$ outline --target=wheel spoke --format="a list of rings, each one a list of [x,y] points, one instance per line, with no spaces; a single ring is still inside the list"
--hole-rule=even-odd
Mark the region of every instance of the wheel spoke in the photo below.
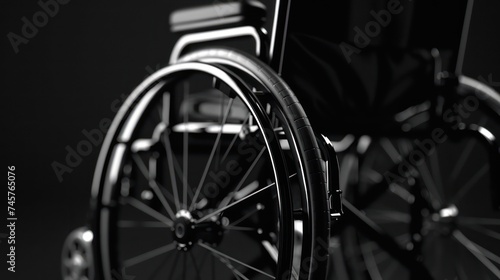
[[[391,223],[389,222],[396,223],[402,223],[409,224],[411,220],[410,214],[406,213],[397,211],[385,210],[369,210],[367,213],[370,219],[377,222],[377,224],[384,223]]]
[[[208,219],[238,204],[260,193],[265,191],[274,186],[275,186],[275,183],[272,183],[253,193],[248,195],[243,198],[232,203],[226,206],[208,214],[201,218],[195,221],[195,223],[199,223]]]
[[[500,233],[482,226],[475,224],[463,224],[459,221],[458,223],[468,228],[476,231],[477,232],[495,239],[500,240]]]
[[[450,185],[454,185],[465,164],[471,153],[474,146],[477,141],[471,140],[469,140],[469,142],[466,147],[462,150],[461,155],[455,166],[450,174]],[[485,125],[488,121],[487,117],[483,116],[476,125],[481,126]]]
[[[185,254],[184,253],[182,257],[183,259],[183,269],[182,273],[183,275],[182,279],[186,279],[187,265],[187,255]]]
[[[171,219],[174,219],[175,215],[166,199],[161,190],[156,180],[149,178],[149,174],[148,173],[147,168],[142,160],[138,154],[132,154],[132,157],[144,174],[149,183],[149,185],[156,195],[160,201],[163,206],[166,210],[170,216]]]
[[[444,190],[445,185],[444,184],[441,171],[441,166],[439,162],[439,159],[437,155],[437,151],[436,150],[429,155],[430,162],[429,160],[431,170],[434,178],[435,178],[435,182],[440,190]],[[445,197],[444,196],[443,191],[439,192]]]
[[[171,227],[164,222],[158,221],[139,221],[125,220],[121,220],[117,222],[117,226],[121,228],[134,228],[138,227],[153,228],[166,228]]]
[[[473,244],[483,255],[497,264],[500,265],[500,256],[499,256],[487,249],[481,246],[476,243],[472,242],[472,246]],[[500,272],[497,267],[497,269],[496,271]],[[497,276],[500,275],[500,274],[496,274]]]
[[[229,153],[234,145],[237,139],[241,134],[243,131],[243,127],[244,129],[246,124],[249,120],[251,115],[249,114],[242,124],[240,129],[238,133],[235,134],[233,138],[225,152],[221,159],[221,162],[224,162]]]
[[[148,260],[155,257],[166,253],[176,248],[176,244],[172,243],[160,247],[152,250],[141,254],[139,255],[128,259],[123,262],[123,267],[126,268],[140,263]]]
[[[363,254],[366,266],[369,273],[373,280],[382,280],[380,277],[380,272],[378,268],[377,263],[381,263],[380,262],[376,260],[373,254],[373,248],[375,248],[375,246],[374,242],[368,242],[370,243],[366,243],[361,246],[361,250]]]
[[[133,154],[132,157],[134,161],[135,162],[144,178],[150,182],[154,180],[156,180],[156,178],[151,178],[151,175],[148,169],[145,164],[142,160],[138,154]],[[174,201],[174,199],[172,195],[168,190],[164,189],[163,189],[167,198],[172,202]],[[155,183],[158,184],[158,182]]]
[[[171,93],[167,92],[163,94],[162,99],[163,102],[162,107],[162,113],[161,118],[163,123],[168,127],[170,114],[170,94]]]
[[[245,231],[253,231],[257,232],[258,230],[255,228],[249,227],[233,226],[232,226],[228,225],[230,226],[225,226],[224,229],[228,230]]]
[[[464,184],[462,186],[458,192],[453,196],[451,200],[451,204],[457,205],[465,194],[476,185],[477,182],[487,173],[489,169],[489,165],[485,165],[477,172]]]
[[[166,255],[163,261],[162,260],[162,265],[158,265],[154,271],[151,274],[147,279],[154,280],[163,267],[166,265],[167,261],[170,257],[171,256],[175,254],[169,254],[171,255]],[[118,278],[117,280],[119,280]]]
[[[268,241],[266,240],[261,241],[261,243],[264,248],[268,253],[275,263],[278,263],[278,259],[279,255],[278,249]]]
[[[187,195],[185,193],[191,198],[194,196],[193,192],[190,186],[189,182],[186,177],[186,180],[183,179],[183,195]],[[184,172],[176,158],[174,156],[173,160],[176,173],[179,178],[184,178],[185,175]],[[187,207],[187,203],[183,205],[185,205],[185,207]],[[186,190],[184,190],[184,189],[186,185]]]
[[[211,166],[213,158],[219,144],[222,135],[223,129],[224,126],[226,122],[233,103],[234,99],[230,99],[225,113],[224,116],[220,129],[214,144],[211,151],[209,158],[207,161],[204,171],[194,195],[193,199],[189,208],[191,211],[196,202],[208,172],[210,166]]]
[[[400,243],[401,244],[407,244],[410,240],[410,234],[408,233],[405,233],[401,234],[395,237],[394,239]]]
[[[367,180],[364,179],[364,177],[360,178],[361,181],[362,179],[364,183],[375,184],[377,184],[381,182],[384,178],[382,174],[370,168],[370,169],[365,171],[364,174],[365,175]]]
[[[410,153],[414,151],[415,149],[412,145],[412,144],[406,141],[399,141],[397,144],[399,148],[400,152],[401,150],[403,155],[404,153],[404,157],[406,157],[411,154]]]
[[[174,270],[175,272],[178,267],[177,266],[178,261],[180,258],[177,253],[178,252],[174,252],[174,261],[170,271],[169,275],[167,279],[173,279],[174,272]]]
[[[237,200],[256,190],[259,186],[259,182],[256,180],[248,184],[244,187],[240,188],[237,192],[234,193],[234,195],[233,199]]]
[[[216,279],[215,274],[216,276],[215,269],[215,257],[213,253],[211,253],[211,268],[212,280],[215,280]]]
[[[149,170],[148,169],[145,164],[142,160],[138,154],[133,154],[132,157],[134,161],[138,167],[142,174],[145,178],[147,180],[151,179],[150,178]]]
[[[240,180],[238,184],[234,190],[227,197],[222,200],[219,206],[219,208],[223,208],[224,207],[230,202],[233,200],[247,178],[251,173],[254,168],[262,156],[264,152],[266,149],[266,147],[263,147],[252,163],[251,165]]]
[[[212,257],[215,258],[216,258],[222,263],[232,272],[236,279],[238,279],[250,280],[246,277],[231,264],[228,259],[222,257],[212,252]]]
[[[165,196],[171,203],[175,203],[175,199],[173,195],[165,188],[161,186],[160,185],[157,180],[157,158],[155,157],[150,157],[149,178],[148,176],[149,180],[156,182],[155,183],[155,185],[158,185],[161,191]]]
[[[159,199],[161,203],[167,211],[172,219],[176,218],[175,217],[175,215],[173,211],[167,201],[165,197],[161,191],[160,187],[157,183],[157,182],[153,180],[150,184],[151,186],[151,187]]]
[[[392,277],[396,271],[399,266],[400,265],[396,262],[391,262],[388,267],[385,269],[384,274],[384,278],[387,279],[392,279]]]
[[[394,163],[399,163],[403,160],[401,155],[391,141],[387,138],[382,138],[380,141],[381,145],[386,153],[391,159],[393,162]]]
[[[188,183],[188,167],[189,169],[188,160],[188,150],[189,152],[188,146],[189,142],[188,135],[188,131],[186,128],[183,133],[183,173],[182,171],[183,179],[183,204],[186,208],[188,203],[187,200],[187,196],[189,188]],[[189,83],[184,82],[183,93],[183,100],[186,101],[188,100],[189,90]],[[189,113],[186,109],[183,113],[183,121],[186,126],[189,121]]]
[[[221,123],[223,122],[224,110],[224,100],[225,95],[221,93],[220,98],[220,109],[219,122]],[[219,167],[220,159],[220,144],[217,148],[216,152],[215,161],[215,168],[217,168]],[[222,126],[221,129],[222,131]]]
[[[377,263],[382,263],[390,259],[392,257],[386,251],[379,249],[378,252],[376,252],[372,253],[374,260],[376,260]],[[373,248],[375,248],[375,243],[372,243]],[[371,249],[374,251],[376,250]]]
[[[201,280],[201,278],[199,268],[193,255],[191,251],[189,251],[189,256],[191,259],[193,263],[193,266],[195,270],[196,276],[197,274],[197,279]]]
[[[132,197],[128,197],[126,200],[128,204],[156,219],[166,224],[167,226],[172,227],[173,225],[173,221],[164,215],[158,212],[142,202]]]
[[[233,222],[230,223],[229,226],[235,226],[237,225],[251,216],[255,213],[259,211],[259,209],[256,205],[256,207],[237,220]]]
[[[423,181],[426,188],[430,193],[432,198],[432,204],[435,209],[439,209],[444,202],[442,192],[438,187],[435,182],[425,161],[422,161],[422,164],[418,165],[417,169],[418,169]]]
[[[205,252],[204,256],[203,257],[198,265],[198,266],[200,270],[204,267],[204,263],[205,264],[207,260],[209,255],[211,255],[211,253],[209,252]]]
[[[222,257],[232,261],[248,268],[263,275],[268,277],[272,279],[275,279],[275,277],[259,269],[249,265],[241,261],[227,255],[201,242],[197,243],[202,247]]]
[[[195,223],[198,223],[210,218],[234,206],[258,194],[266,190],[275,185],[274,181],[273,183],[271,183],[265,187],[254,192],[222,208],[217,209],[216,211],[212,212],[201,218],[195,221]],[[296,173],[290,175],[289,178],[292,178],[298,174]]]
[[[463,267],[456,262],[455,265],[455,269],[457,276],[458,280],[464,280],[468,279],[468,278]]]
[[[175,208],[177,212],[181,209],[180,204],[178,191],[177,182],[174,169],[173,156],[173,151],[171,147],[170,138],[170,134],[166,128],[163,133],[163,137],[164,141],[163,142],[166,153],[168,164],[168,168],[171,181],[172,188],[175,204]],[[164,124],[168,127],[169,124]]]
[[[450,185],[453,185],[461,172],[467,161],[476,142],[471,140],[463,150],[461,153],[460,157],[456,163],[451,173],[450,174]]]
[[[459,230],[455,230],[453,233],[453,237],[461,244],[481,263],[492,273],[498,278],[500,278],[500,271],[497,266],[494,265],[490,260],[490,259],[500,265],[500,258],[486,249],[480,246],[474,242],[470,240]]]
[[[415,196],[412,194],[406,189],[399,184],[394,182],[389,185],[389,190],[397,196],[404,200],[406,202],[412,204],[415,200]]]
[[[500,226],[500,219],[494,218],[490,218],[470,217],[460,217],[459,222],[460,224],[467,225],[473,224],[482,225],[496,226]]]

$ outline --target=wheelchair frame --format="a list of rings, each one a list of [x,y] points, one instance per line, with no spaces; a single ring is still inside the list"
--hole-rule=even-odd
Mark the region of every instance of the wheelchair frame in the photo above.
[[[412,272],[413,279],[432,279],[431,275],[414,252],[402,247],[390,236],[383,231],[379,226],[369,219],[358,209],[359,205],[355,205],[342,198],[342,193],[339,188],[338,169],[334,147],[328,139],[320,134],[316,136],[325,163],[326,179],[329,192],[328,196],[330,201],[330,218],[334,223],[332,227],[334,231],[340,231],[348,224],[353,225],[397,259]],[[248,25],[232,27],[221,29],[204,31],[182,35],[173,48],[170,58],[169,63],[174,64],[178,63],[188,47],[201,43],[211,42],[234,38],[249,37],[255,42],[255,56],[266,63],[279,74],[282,72],[282,67],[290,5],[290,0],[277,0],[271,34],[269,36],[262,26]],[[500,97],[493,89],[468,77],[461,76],[457,78],[443,79],[436,80],[441,85],[445,94],[437,96],[431,107],[439,107],[435,104],[439,98],[449,102],[449,98],[445,96],[446,92],[459,88],[471,92],[476,92],[483,99],[496,104],[500,104]],[[493,134],[483,127],[478,126],[461,128],[459,132],[471,135],[487,145],[492,152],[490,160],[493,166],[500,168],[497,141]],[[92,249],[88,239],[89,231],[81,228],[78,233],[72,234],[68,242],[80,242],[96,255],[99,250]],[[390,185],[384,181],[376,186],[369,197],[373,199],[377,194],[386,191]],[[500,208],[500,194],[498,189],[492,188],[492,199],[496,208]],[[99,190],[95,189],[96,183],[92,191],[94,200]],[[492,109],[500,116],[500,106]],[[437,66],[436,78],[442,74]],[[457,67],[457,74],[460,74],[461,63]],[[100,159],[97,170],[104,164]],[[182,30],[173,26],[172,31]],[[100,256],[94,256],[96,260],[100,260]],[[439,113],[434,118],[440,119]],[[497,177],[493,180],[500,182]],[[362,203],[369,204],[370,200]]]

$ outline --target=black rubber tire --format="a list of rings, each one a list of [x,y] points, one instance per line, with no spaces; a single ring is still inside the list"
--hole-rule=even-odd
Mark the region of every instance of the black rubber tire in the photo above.
[[[327,270],[329,233],[330,229],[330,224],[327,191],[320,152],[314,132],[304,110],[295,95],[290,88],[269,66],[255,58],[235,50],[214,48],[201,50],[190,53],[182,57],[179,62],[190,62],[194,61],[217,64],[249,73],[256,78],[269,89],[272,96],[282,107],[283,113],[291,124],[293,135],[297,135],[297,152],[304,163],[306,185],[308,193],[307,202],[310,223],[304,223],[310,227],[304,229],[304,239],[309,241],[308,246],[304,246],[305,253],[311,257],[308,264],[301,264],[301,275],[309,275],[307,279],[325,279]]]

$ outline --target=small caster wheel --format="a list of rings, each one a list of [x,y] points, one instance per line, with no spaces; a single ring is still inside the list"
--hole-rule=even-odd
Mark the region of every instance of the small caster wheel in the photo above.
[[[92,246],[93,233],[85,227],[77,228],[69,234],[64,243],[62,253],[62,280],[94,280],[94,274]]]

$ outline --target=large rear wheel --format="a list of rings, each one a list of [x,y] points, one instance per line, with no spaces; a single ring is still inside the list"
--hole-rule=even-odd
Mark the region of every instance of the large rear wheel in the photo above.
[[[416,129],[427,124],[429,133],[417,138],[409,137],[386,137],[372,138],[365,136],[359,139],[357,149],[359,156],[348,155],[345,166],[354,171],[345,173],[356,177],[357,184],[347,184],[346,197],[401,247],[411,253],[417,262],[421,262],[434,279],[500,279],[500,214],[498,210],[499,192],[499,153],[496,136],[500,135],[500,125],[498,96],[478,89],[478,83],[468,78],[462,80],[455,97],[446,99],[442,111],[442,122],[426,122],[425,111],[412,117],[414,122],[419,119]],[[419,271],[413,270],[387,251],[379,240],[374,239],[358,228],[349,227],[343,235],[342,243],[344,255],[352,279],[418,279]],[[413,121],[408,117],[407,124]]]
[[[221,49],[201,51],[188,55],[179,63],[158,71],[141,84],[132,94],[120,110],[111,127],[102,150],[95,176],[94,195],[94,242],[103,279],[116,279],[117,275],[137,276],[146,279],[269,279],[319,279],[324,276],[326,269],[329,221],[326,192],[318,147],[312,130],[302,108],[284,82],[265,65],[240,53]]]

